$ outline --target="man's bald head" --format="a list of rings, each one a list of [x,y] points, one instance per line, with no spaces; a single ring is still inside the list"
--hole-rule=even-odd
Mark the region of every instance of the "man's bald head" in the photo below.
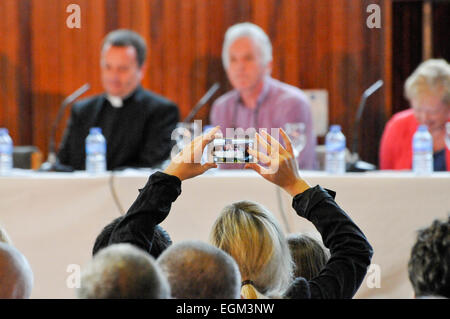
[[[0,243],[0,299],[24,299],[30,297],[33,285],[33,274],[30,266],[24,255],[11,245],[3,243]]]

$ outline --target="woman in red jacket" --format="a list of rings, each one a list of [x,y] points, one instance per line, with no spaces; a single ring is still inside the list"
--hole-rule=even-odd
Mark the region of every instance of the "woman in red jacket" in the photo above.
[[[445,124],[450,121],[450,66],[444,59],[431,59],[420,64],[419,66],[407,80],[404,87],[406,98],[410,101],[411,108],[396,114],[389,120],[385,127],[381,141],[380,152],[380,168],[398,170],[405,169],[410,170],[412,167],[412,138],[417,129],[420,124],[426,124],[433,139],[433,157],[434,171],[450,171],[450,151],[446,146],[445,141],[446,131]]]

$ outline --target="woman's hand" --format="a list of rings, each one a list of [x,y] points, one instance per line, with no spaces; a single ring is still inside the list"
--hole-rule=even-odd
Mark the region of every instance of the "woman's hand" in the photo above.
[[[173,158],[168,166],[164,171],[164,173],[178,177],[182,181],[202,174],[209,169],[217,167],[216,163],[209,163],[201,164],[201,160],[204,149],[208,143],[214,140],[215,136],[219,129],[219,125],[205,134],[197,137],[184,147],[182,151]]]
[[[290,140],[286,133],[280,127],[279,131],[285,143],[286,149],[274,138],[266,132],[262,130],[262,135],[267,139],[265,140],[257,132],[256,137],[256,145],[261,146],[266,152],[266,154],[253,149],[249,149],[249,153],[268,166],[267,168],[255,163],[249,163],[244,167],[253,169],[261,175],[265,179],[279,186],[293,196],[303,192],[311,186],[299,176],[297,162],[294,155],[292,145]]]

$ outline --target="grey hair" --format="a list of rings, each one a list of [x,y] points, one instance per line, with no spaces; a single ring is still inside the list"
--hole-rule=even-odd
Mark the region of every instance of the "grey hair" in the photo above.
[[[410,101],[415,98],[425,93],[442,94],[442,100],[445,104],[450,105],[450,66],[448,62],[443,59],[430,59],[421,63],[416,69],[408,78],[405,83],[404,88],[405,97]]]
[[[122,47],[131,46],[135,48],[137,57],[138,66],[141,67],[146,59],[147,50],[147,46],[145,41],[142,36],[135,32],[127,29],[118,29],[107,34],[107,35],[103,41],[102,48],[103,52],[107,46],[115,46]]]
[[[167,280],[151,255],[129,244],[115,244],[103,249],[98,252],[83,271],[81,279],[81,286],[77,291],[77,297],[83,299],[163,299],[170,298],[170,287]]]
[[[187,298],[194,299],[202,299],[206,298],[215,299],[236,299],[240,298],[241,279],[238,266],[231,256],[219,249],[209,244],[198,241],[184,241],[171,246],[163,252],[157,260],[157,262],[166,275],[171,286],[172,294],[173,298],[183,299]]]
[[[292,282],[293,268],[293,263],[285,236],[274,216],[264,207],[256,202],[248,201],[240,201],[225,207],[215,222],[210,235],[210,242],[215,246],[229,253],[237,262],[243,280],[251,280],[258,291],[266,295],[282,295]]]
[[[272,45],[270,40],[266,33],[258,26],[254,24],[247,22],[232,25],[227,31],[226,30],[222,51],[222,62],[225,68],[228,69],[229,63],[229,48],[237,39],[245,37],[251,39],[256,46],[260,49],[261,53],[262,62],[265,66],[273,59],[272,54]]]

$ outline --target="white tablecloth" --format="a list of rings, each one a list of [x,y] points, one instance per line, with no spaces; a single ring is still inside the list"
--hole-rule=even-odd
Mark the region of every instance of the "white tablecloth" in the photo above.
[[[115,191],[122,207],[126,210],[136,198],[139,188],[144,186],[149,175],[149,171],[127,171],[116,173],[112,179],[109,173],[95,177],[79,172],[71,174],[61,173],[40,173],[16,170],[11,177],[0,177],[0,224],[5,227],[16,245],[27,257],[34,271],[35,281],[32,298],[75,298],[75,290],[68,287],[67,282],[73,283],[75,271],[68,272],[69,265],[78,265],[82,268],[90,259],[94,240],[102,228],[115,217],[119,216],[119,210],[113,199],[111,188]],[[313,185],[319,184],[337,192],[336,200],[366,234],[375,251],[370,270],[357,294],[356,298],[410,298],[412,293],[407,274],[407,262],[417,229],[428,225],[436,218],[445,218],[450,212],[450,173],[436,173],[427,177],[417,177],[409,173],[382,172],[331,176],[318,172],[302,172],[303,176]],[[273,212],[287,232],[315,232],[314,225],[297,216],[291,206],[291,199],[284,191],[279,192],[284,213],[282,215],[277,195],[277,188],[251,171],[222,171],[214,170],[194,179],[183,182],[181,197],[174,203],[171,213],[162,225],[170,234],[174,242],[189,239],[208,240],[209,230],[220,211],[226,204],[236,201],[246,199],[261,203]]]

